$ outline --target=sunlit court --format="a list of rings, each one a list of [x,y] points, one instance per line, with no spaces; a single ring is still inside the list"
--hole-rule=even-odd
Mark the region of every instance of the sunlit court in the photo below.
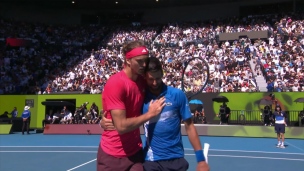
[[[96,170],[96,162],[97,148],[100,137],[99,135],[53,135],[33,134],[26,136],[17,133],[13,135],[0,135],[0,171],[13,171],[17,170],[32,171],[73,171],[71,170],[79,171]],[[220,170],[231,171],[244,169],[247,171],[266,170],[270,171],[275,170],[273,164],[276,164],[280,171],[302,171],[304,162],[304,141],[295,139],[286,139],[286,149],[276,148],[276,141],[271,138],[249,138],[227,137],[220,137],[200,136],[201,143],[210,143],[208,159],[211,170]],[[185,149],[185,157],[190,164],[189,171],[194,171],[196,166],[196,162],[193,150],[188,140],[187,136],[182,136]]]

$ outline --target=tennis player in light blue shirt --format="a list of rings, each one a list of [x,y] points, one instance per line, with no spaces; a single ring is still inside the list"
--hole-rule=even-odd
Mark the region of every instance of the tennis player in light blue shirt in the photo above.
[[[197,167],[197,171],[205,171],[209,170],[209,167],[205,160],[201,144],[195,127],[193,123],[188,101],[184,93],[180,90],[166,85],[162,82],[163,74],[162,65],[158,59],[151,57],[146,70],[146,79],[148,87],[143,108],[143,113],[148,111],[151,100],[154,100],[164,96],[166,100],[166,105],[161,114],[145,123],[144,125],[146,138],[146,143],[144,146],[145,161],[144,166],[145,171],[156,170],[167,170],[186,171],[189,165],[184,156],[184,150],[181,133],[181,121],[184,121],[185,126],[188,137],[194,149],[198,164]]]

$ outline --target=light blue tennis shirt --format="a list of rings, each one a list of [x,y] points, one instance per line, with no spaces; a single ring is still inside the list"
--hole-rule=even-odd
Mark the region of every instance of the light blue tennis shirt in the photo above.
[[[157,97],[147,91],[143,107],[143,113],[146,113],[148,110],[150,101],[159,98],[163,96],[166,98],[166,105],[162,111],[161,114],[150,120],[145,123],[144,125],[146,140],[144,147],[145,160],[149,161],[153,161],[166,160],[184,157],[184,151],[181,134],[181,120],[186,120],[192,117],[187,98],[184,93],[180,90],[163,84],[162,93]]]
[[[275,119],[275,123],[278,124],[284,124],[285,122],[285,116],[286,116],[285,112],[281,111],[276,112],[278,111],[274,112]]]

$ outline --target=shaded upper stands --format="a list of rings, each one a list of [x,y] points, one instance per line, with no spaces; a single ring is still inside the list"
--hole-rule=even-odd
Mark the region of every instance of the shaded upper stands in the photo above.
[[[208,61],[211,75],[207,87],[202,91],[207,92],[219,91],[223,92],[240,91],[244,92],[249,91],[257,91],[254,75],[249,65],[248,60],[252,58],[256,60],[258,64],[263,63],[263,54],[265,57],[272,41],[258,40],[254,42],[248,39],[241,39],[230,42],[217,43],[217,35],[223,32],[229,32],[242,31],[245,27],[247,31],[252,30],[267,29],[273,33],[276,42],[281,41],[283,46],[279,45],[274,47],[279,47],[283,52],[285,39],[276,39],[277,33],[285,30],[283,29],[278,29],[276,24],[272,27],[268,27],[272,24],[281,21],[276,21],[272,18],[268,18],[266,22],[254,17],[250,17],[245,20],[235,18],[224,20],[217,20],[206,23],[197,23],[169,24],[165,26],[141,26],[121,27],[117,26],[100,28],[95,26],[83,28],[53,27],[52,34],[49,34],[49,27],[37,24],[29,30],[27,35],[35,35],[38,41],[33,46],[25,48],[13,49],[8,48],[1,50],[3,64],[5,58],[9,58],[9,63],[2,65],[1,70],[2,75],[1,79],[2,85],[2,92],[11,93],[15,92],[20,93],[49,93],[73,91],[74,92],[97,93],[101,93],[108,77],[115,73],[122,68],[122,63],[123,59],[120,47],[125,41],[143,39],[146,41],[151,50],[151,56],[159,57],[164,65],[165,74],[164,81],[170,85],[180,88],[181,67],[187,59],[194,57],[200,57]],[[93,42],[97,40],[105,44],[99,46],[98,50],[92,50],[84,47],[85,44]],[[7,37],[8,27],[3,27],[1,32],[3,33],[1,37]],[[42,33],[36,34],[33,28],[42,27]],[[8,25],[5,26],[21,24],[8,21],[1,21]],[[102,41],[101,39],[107,30],[111,30]],[[11,73],[12,68],[18,72]],[[264,75],[269,74],[264,69]],[[244,51],[250,49],[249,54]],[[196,89],[194,85],[189,89]],[[41,42],[48,42],[47,44],[39,43]],[[72,36],[64,36],[67,34]]]
[[[34,93],[38,91],[42,88],[45,89],[47,83],[58,75],[62,75],[72,66],[73,66],[86,57],[87,52],[85,46],[89,45],[95,41],[98,41],[103,36],[106,29],[93,26],[85,27],[48,26],[43,24],[19,23],[21,22],[10,21],[1,19],[0,34],[1,43],[4,45],[7,38],[19,38],[29,40],[31,40],[31,45],[29,46],[17,48],[18,47],[1,46],[2,48],[0,52],[1,59],[1,78],[0,93]]]

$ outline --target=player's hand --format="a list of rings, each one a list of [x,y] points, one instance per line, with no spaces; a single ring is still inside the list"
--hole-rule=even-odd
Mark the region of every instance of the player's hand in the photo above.
[[[160,97],[162,98],[153,101],[152,99],[150,102],[149,109],[148,113],[149,112],[152,117],[157,116],[159,113],[160,115],[160,113],[165,105],[165,97]]]
[[[202,161],[198,163],[197,166],[196,171],[209,171],[210,170],[209,165],[204,161]]]
[[[99,123],[102,129],[103,128],[105,130],[115,130],[115,127],[113,122],[112,119],[108,119],[104,117],[106,113],[106,111],[105,111],[102,116],[100,123]]]

